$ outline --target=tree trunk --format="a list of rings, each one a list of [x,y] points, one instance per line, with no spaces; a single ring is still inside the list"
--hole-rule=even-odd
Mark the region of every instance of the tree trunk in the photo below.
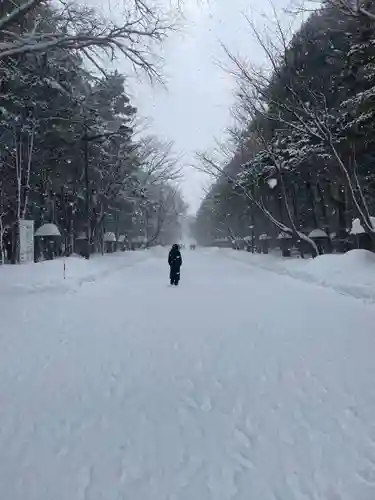
[[[327,249],[329,253],[332,253],[332,245],[330,235],[330,227],[329,220],[327,214],[327,210],[325,202],[324,190],[322,188],[319,182],[317,182],[316,186],[318,194],[320,209],[321,213],[324,223],[324,228],[327,234],[328,238],[327,245]]]
[[[3,219],[3,215],[4,214],[0,213],[0,255],[1,261],[0,263],[3,264],[5,263],[5,257],[3,239],[4,232]],[[1,209],[0,207],[0,211],[1,213]]]
[[[296,190],[296,186],[294,182],[293,181],[291,188],[291,196],[294,215],[295,221],[297,221],[299,227],[300,220],[300,217],[298,207],[297,197]],[[301,258],[304,259],[304,253],[303,246],[304,242],[300,240],[299,246],[299,250]]]
[[[338,191],[338,221],[339,233],[345,233],[345,235],[347,231],[346,224],[346,199],[345,190],[344,186],[339,186]]]
[[[89,178],[89,169],[88,146],[88,133],[86,125],[83,139],[84,153],[84,169],[85,191],[85,206],[86,228],[86,253],[85,258],[88,259],[90,258],[91,242],[91,228],[90,205],[90,198],[89,185],[90,187]]]
[[[28,153],[27,164],[26,173],[24,187],[24,198],[22,212],[22,218],[25,218],[27,212],[28,200],[30,189],[30,182],[31,168],[33,151],[34,141],[34,130],[31,131],[31,137],[29,133],[28,140],[28,144],[27,155]]]
[[[319,227],[318,218],[317,219],[316,208],[315,197],[314,195],[313,186],[310,179],[306,183],[306,188],[311,208],[311,215],[313,228],[311,229],[315,229]]]

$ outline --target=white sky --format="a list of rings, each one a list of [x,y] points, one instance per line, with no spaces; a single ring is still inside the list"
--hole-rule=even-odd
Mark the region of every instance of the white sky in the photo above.
[[[190,167],[195,161],[195,152],[201,150],[209,150],[215,146],[215,139],[225,139],[225,130],[232,122],[230,111],[233,101],[234,80],[218,67],[217,61],[226,62],[220,41],[226,44],[234,53],[243,55],[253,62],[261,65],[264,55],[254,40],[243,14],[246,13],[255,20],[260,30],[270,22],[262,14],[272,15],[272,3],[279,16],[283,17],[283,9],[290,5],[290,0],[256,0],[181,0],[185,17],[183,32],[173,33],[164,44],[162,53],[165,61],[164,74],[167,84],[167,89],[160,85],[152,86],[134,79],[129,80],[133,102],[138,108],[141,117],[147,118],[148,128],[146,133],[152,133],[165,140],[175,142],[175,152],[182,155],[185,173],[182,187],[185,200],[189,203],[191,213],[197,210],[203,195],[203,188],[209,180],[202,174]],[[90,0],[97,4],[103,0]],[[158,0],[169,4],[170,0]],[[127,69],[123,68],[124,75]]]

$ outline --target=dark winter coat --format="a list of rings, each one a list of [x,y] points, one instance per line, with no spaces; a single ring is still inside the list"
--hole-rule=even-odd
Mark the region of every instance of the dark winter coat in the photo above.
[[[177,244],[176,244],[174,245],[173,245],[169,253],[168,260],[170,267],[177,271],[179,270],[182,264],[182,257],[179,249]]]

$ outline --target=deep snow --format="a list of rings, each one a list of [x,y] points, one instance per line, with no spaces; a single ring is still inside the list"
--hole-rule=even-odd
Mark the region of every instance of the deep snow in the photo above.
[[[89,261],[77,255],[67,258],[61,258],[51,261],[45,261],[37,263],[27,263],[15,266],[10,265],[0,266],[0,296],[19,295],[25,293],[59,291],[71,291],[78,288],[86,283],[93,282],[117,270],[120,270],[141,260],[144,258],[143,252],[128,252],[122,253],[107,254],[106,256],[92,255]],[[158,247],[147,251],[156,256],[160,250]]]
[[[3,500],[296,500],[373,500],[375,496],[375,393],[374,389],[375,307],[327,289],[231,259],[222,251],[185,252],[180,288],[169,288],[165,251],[120,255],[112,272],[98,272],[95,279],[72,288],[0,297],[0,487]]]
[[[355,235],[366,233],[361,223],[359,218],[357,218],[352,221],[352,225],[351,229],[350,234]],[[375,217],[370,216],[370,220],[369,221],[374,229],[375,227]]]
[[[284,274],[310,283],[314,283],[324,287],[333,289],[340,293],[371,302],[375,302],[375,254],[366,250],[358,249],[350,251],[344,254],[328,254],[320,256],[314,259],[310,258],[303,259],[299,258],[284,258],[274,254],[262,255],[225,249],[220,251],[226,256],[279,274]]]

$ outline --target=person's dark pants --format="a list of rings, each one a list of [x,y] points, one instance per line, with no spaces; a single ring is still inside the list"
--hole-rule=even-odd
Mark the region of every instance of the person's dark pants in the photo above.
[[[170,266],[170,281],[171,285],[178,285],[180,278],[180,266],[172,266],[174,265]]]

